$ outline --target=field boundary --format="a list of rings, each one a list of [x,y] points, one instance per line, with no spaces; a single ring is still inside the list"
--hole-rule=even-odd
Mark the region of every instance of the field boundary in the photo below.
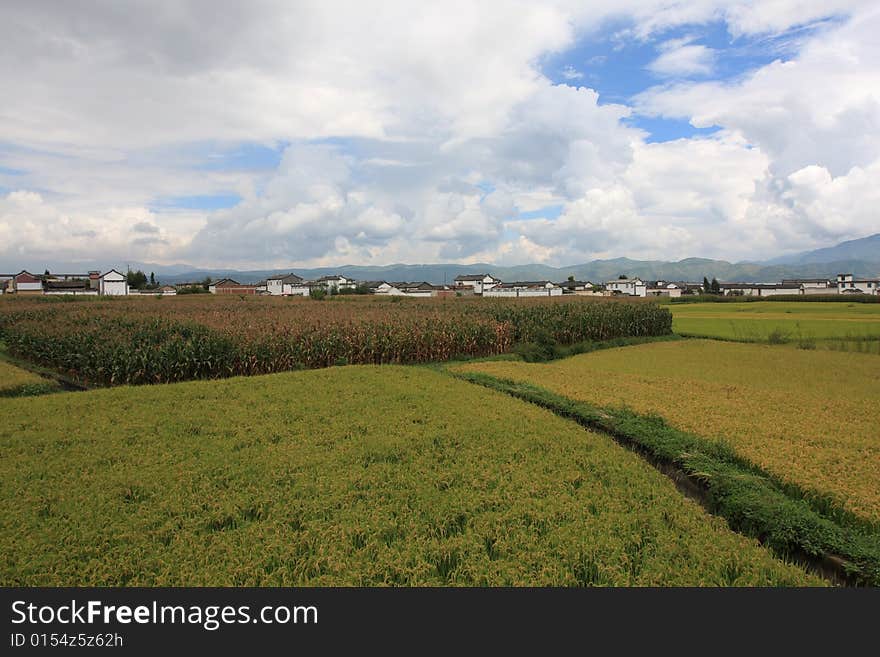
[[[697,501],[711,513],[724,518],[733,530],[755,538],[780,555],[797,561],[837,584],[879,586],[880,582],[880,534],[874,526],[792,485],[782,485],[777,478],[744,459],[722,444],[672,428],[661,417],[640,415],[628,410],[600,408],[562,396],[540,387],[480,373],[446,371],[454,377],[504,393],[540,406],[587,428],[600,431],[639,455],[672,480],[682,493]]]
[[[0,397],[6,398],[10,397],[33,396],[65,391],[81,391],[90,389],[54,370],[37,365],[27,360],[15,357],[9,354],[4,343],[0,341],[0,360],[45,379],[45,382],[34,384],[27,384],[0,393]]]

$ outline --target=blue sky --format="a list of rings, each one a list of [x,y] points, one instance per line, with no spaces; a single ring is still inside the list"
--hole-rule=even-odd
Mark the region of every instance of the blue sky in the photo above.
[[[763,34],[732,37],[724,20],[704,24],[687,24],[666,30],[646,40],[626,35],[633,25],[625,21],[608,22],[599,32],[581,36],[574,47],[546,59],[541,68],[544,74],[556,83],[587,86],[599,92],[599,102],[631,105],[635,96],[654,86],[683,81],[732,81],[777,59],[785,59],[796,54],[798,41],[834,19],[830,19],[774,35]],[[711,73],[667,76],[657,74],[649,68],[661,52],[658,48],[665,42],[686,39],[692,45],[706,46],[714,54]],[[710,134],[718,128],[694,128],[688,121],[647,116],[635,113],[627,123],[649,132],[648,142],[661,142]]]

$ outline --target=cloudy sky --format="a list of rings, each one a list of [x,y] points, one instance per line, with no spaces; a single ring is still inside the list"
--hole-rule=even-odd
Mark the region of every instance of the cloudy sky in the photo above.
[[[876,0],[765,0],[749,2],[623,0],[564,2],[388,2],[165,0],[3,0],[0,17],[0,270],[27,267],[42,271],[43,262],[93,260],[249,268],[435,261],[570,264],[606,257],[761,259],[880,232],[880,9]]]

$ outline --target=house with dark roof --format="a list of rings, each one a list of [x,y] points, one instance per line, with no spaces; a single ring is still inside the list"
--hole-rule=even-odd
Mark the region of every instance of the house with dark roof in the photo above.
[[[290,296],[295,295],[304,296],[308,296],[309,290],[305,280],[301,277],[292,273],[287,273],[270,277],[266,279],[266,292],[271,295],[276,296]]]
[[[801,293],[800,285],[792,283],[780,284],[734,283],[719,283],[719,287],[723,295],[746,296],[755,296],[766,297],[780,295],[797,295]]]
[[[368,289],[371,294],[380,295],[398,296],[403,294],[403,291],[398,288],[393,284],[386,281],[364,281],[360,284]]]
[[[323,276],[314,281],[313,286],[323,288],[330,290],[345,289],[352,289],[356,287],[356,281],[341,275],[329,275],[327,276]]]
[[[213,294],[226,294],[249,295],[257,295],[257,285],[251,284],[242,284],[230,278],[225,278],[209,284],[209,291]]]
[[[556,284],[563,289],[565,293],[571,293],[579,291],[583,291],[592,290],[594,286],[591,282],[587,281],[571,280],[567,280]]]
[[[880,294],[880,278],[857,278],[852,274],[838,274],[837,279],[837,289],[839,294],[856,294],[860,293],[874,295]]]
[[[45,280],[45,294],[50,295],[98,295],[98,290],[92,288],[88,278],[80,279],[58,280]]]
[[[486,291],[499,284],[501,280],[488,274],[469,274],[456,276],[454,280],[453,286],[455,290],[464,292],[468,291],[474,294],[482,294]]]
[[[11,283],[12,289],[16,294],[27,295],[42,295],[44,290],[42,277],[33,274],[23,269],[21,272],[13,276]]]
[[[613,295],[623,295],[639,297],[647,297],[647,286],[645,282],[638,278],[619,278],[612,281],[608,281],[605,285],[606,290]]]

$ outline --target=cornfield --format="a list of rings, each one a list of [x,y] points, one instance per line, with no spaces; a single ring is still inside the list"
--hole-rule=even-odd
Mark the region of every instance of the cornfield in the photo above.
[[[159,299],[121,299],[67,303],[44,299],[17,299],[0,302],[0,337],[12,354],[56,369],[89,385],[147,384],[317,368],[340,364],[410,364],[495,355],[509,351],[516,344],[548,336],[560,344],[632,336],[652,336],[670,333],[672,318],[668,310],[651,303],[557,299],[500,300],[480,299],[349,299],[324,302],[271,298],[171,298]]]

